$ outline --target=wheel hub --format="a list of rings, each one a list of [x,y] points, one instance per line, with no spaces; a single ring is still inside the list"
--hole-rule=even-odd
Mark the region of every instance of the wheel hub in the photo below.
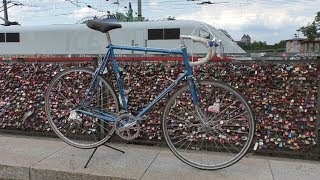
[[[73,120],[79,123],[80,123],[82,122],[82,118],[80,116],[76,111],[77,110],[72,110],[71,112],[70,110],[69,119],[72,120]]]

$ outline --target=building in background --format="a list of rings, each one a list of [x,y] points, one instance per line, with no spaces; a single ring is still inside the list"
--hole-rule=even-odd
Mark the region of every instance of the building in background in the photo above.
[[[295,38],[287,40],[286,45],[286,52],[289,53],[320,53],[320,40],[319,38],[314,40],[310,40],[303,38]]]
[[[247,45],[251,44],[251,38],[248,34],[247,36],[245,33],[241,39],[241,43],[245,44],[243,45]]]
[[[244,34],[241,39],[240,41],[235,41],[239,46],[244,47],[242,46],[247,46],[251,44],[251,37],[248,35]]]

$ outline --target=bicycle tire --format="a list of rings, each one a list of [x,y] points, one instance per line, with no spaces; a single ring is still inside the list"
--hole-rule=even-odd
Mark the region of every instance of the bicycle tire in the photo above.
[[[115,127],[112,122],[106,122],[90,116],[77,114],[73,111],[83,100],[85,92],[88,90],[95,72],[90,69],[79,67],[73,67],[60,72],[54,76],[48,87],[45,98],[45,110],[47,118],[53,130],[58,136],[61,139],[68,144],[75,147],[83,149],[88,149],[97,147],[103,144],[111,137],[115,130]],[[87,109],[99,107],[109,113],[116,114],[119,112],[119,101],[115,91],[111,84],[103,77],[99,75],[98,78],[99,85],[97,85],[90,101],[86,102]]]
[[[181,87],[169,100],[164,110],[162,122],[162,130],[166,141],[170,149],[177,158],[189,165],[200,169],[211,170],[215,170],[225,168],[239,161],[246,153],[251,145],[254,138],[255,128],[255,122],[253,114],[245,98],[235,89],[229,85],[219,81],[211,80],[203,80],[196,83],[196,89],[201,112],[197,113],[193,104],[190,90],[188,85]],[[203,96],[202,92],[210,92],[210,96]],[[225,117],[234,117],[229,120],[224,120]],[[199,115],[203,116],[205,118],[199,118]],[[222,157],[222,161],[217,159]],[[206,122],[201,122],[201,119]],[[228,150],[228,147],[233,148]]]

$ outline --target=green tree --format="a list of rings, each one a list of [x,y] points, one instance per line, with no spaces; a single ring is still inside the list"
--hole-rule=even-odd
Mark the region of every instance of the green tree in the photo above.
[[[273,45],[269,45],[265,42],[258,41],[254,41],[253,43],[246,45],[242,43],[239,44],[241,48],[248,52],[281,52],[285,51],[286,45],[286,41],[284,40],[277,43],[276,43]]]
[[[285,40],[280,41],[279,43],[275,43],[272,47],[274,49],[285,49],[286,47],[286,45],[287,41]]]
[[[307,26],[304,26],[299,29],[303,34],[303,35],[307,37],[308,39],[313,40],[320,37],[320,12],[318,12],[315,17],[314,21],[313,22],[308,24]]]

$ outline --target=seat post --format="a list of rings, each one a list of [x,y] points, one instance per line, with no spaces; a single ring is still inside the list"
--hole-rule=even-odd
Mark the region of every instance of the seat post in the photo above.
[[[111,38],[109,32],[106,33],[107,41],[107,42],[109,46],[112,42],[111,43]]]

